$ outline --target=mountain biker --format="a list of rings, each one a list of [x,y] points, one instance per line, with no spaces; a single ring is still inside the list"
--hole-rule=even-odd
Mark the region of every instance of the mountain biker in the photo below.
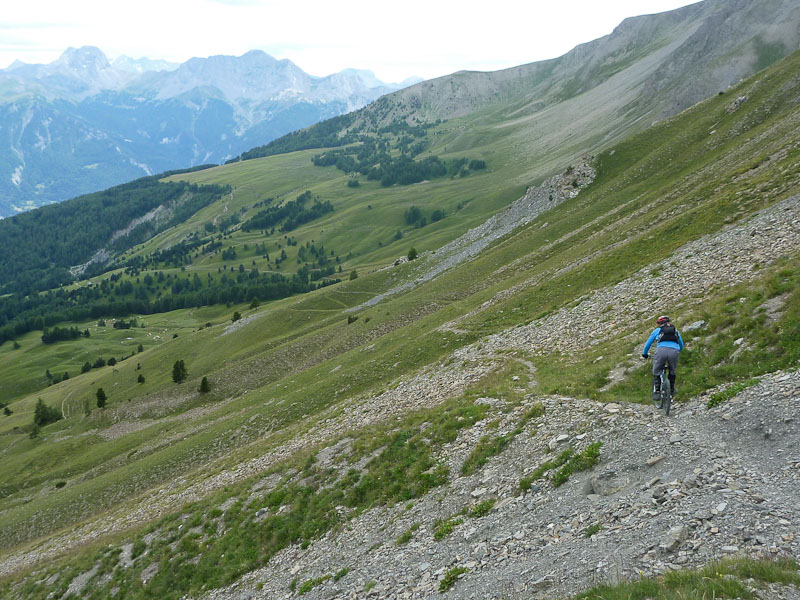
[[[650,335],[641,354],[645,359],[649,357],[648,351],[655,340],[657,345],[653,366],[653,399],[656,400],[660,390],[660,378],[665,365],[669,365],[669,378],[673,397],[675,392],[675,380],[679,354],[684,348],[684,342],[679,332],[672,324],[669,316],[660,316],[657,320],[657,326]]]

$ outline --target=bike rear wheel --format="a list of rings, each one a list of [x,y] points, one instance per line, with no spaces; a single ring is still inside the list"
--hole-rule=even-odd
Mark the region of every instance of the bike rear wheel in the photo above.
[[[671,384],[665,369],[661,375],[661,384],[659,408],[663,408],[667,417],[670,413],[671,407],[672,393]]]

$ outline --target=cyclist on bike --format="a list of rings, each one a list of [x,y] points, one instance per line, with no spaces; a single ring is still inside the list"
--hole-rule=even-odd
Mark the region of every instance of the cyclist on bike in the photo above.
[[[669,381],[671,385],[672,394],[675,394],[675,380],[679,354],[684,349],[684,343],[679,332],[672,324],[668,316],[660,316],[657,320],[657,326],[650,335],[641,354],[645,359],[649,357],[648,353],[653,342],[657,341],[657,347],[653,365],[653,399],[656,400],[660,391],[660,378],[665,365],[669,364]]]

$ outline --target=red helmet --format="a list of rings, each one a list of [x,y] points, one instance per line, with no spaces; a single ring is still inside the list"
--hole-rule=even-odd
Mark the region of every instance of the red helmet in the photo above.
[[[660,316],[657,320],[657,324],[660,325],[670,322],[670,318],[667,316]]]

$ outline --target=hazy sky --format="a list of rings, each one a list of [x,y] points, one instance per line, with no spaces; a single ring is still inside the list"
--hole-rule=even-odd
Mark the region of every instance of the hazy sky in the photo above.
[[[68,46],[96,45],[112,59],[120,54],[182,62],[194,56],[205,57],[217,54],[240,55],[252,49],[262,49],[276,58],[288,58],[312,75],[326,75],[348,67],[370,69],[383,81],[398,81],[413,75],[430,78],[464,69],[494,70],[559,56],[578,44],[608,34],[624,17],[665,11],[694,3],[686,0],[446,0],[277,0],[84,0],[8,0],[0,12],[0,68],[5,68],[16,59],[31,63],[53,62]]]

